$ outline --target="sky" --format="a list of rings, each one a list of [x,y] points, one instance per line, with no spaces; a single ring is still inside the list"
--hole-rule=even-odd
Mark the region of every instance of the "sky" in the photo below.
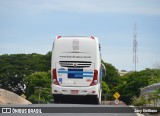
[[[52,45],[55,37],[60,35],[65,36],[75,35],[90,36],[94,36],[98,37],[101,44],[102,52],[102,59],[106,62],[111,64],[119,70],[125,70],[130,71],[134,70],[133,57],[133,40],[134,26],[136,22],[136,27],[138,47],[138,59],[137,70],[143,70],[146,68],[156,68],[156,64],[160,65],[160,1],[158,0],[24,0],[0,0],[0,55],[4,54],[31,53],[36,53],[45,54],[52,50]]]

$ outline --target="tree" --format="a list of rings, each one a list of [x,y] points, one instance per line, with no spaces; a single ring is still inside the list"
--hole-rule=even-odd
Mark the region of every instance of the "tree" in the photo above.
[[[26,77],[31,74],[35,72],[44,71],[48,72],[46,71],[50,70],[51,64],[51,52],[49,52],[45,55],[37,54],[36,53],[28,54],[15,54],[7,55],[9,54],[0,55],[0,87],[7,90],[11,91],[18,94],[18,95],[25,94],[26,86]]]
[[[154,102],[154,106],[157,107],[157,100],[159,100],[160,98],[160,89],[155,90],[153,93],[150,94],[148,100],[149,102],[153,101]]]
[[[102,81],[102,100],[104,100],[106,95],[108,95],[110,92],[110,90],[108,86],[105,82]]]
[[[101,87],[105,86],[104,87],[108,88],[108,90],[103,92],[106,92],[102,94],[102,99],[104,99],[104,94],[108,95],[106,96],[107,100],[113,100],[114,98],[113,99],[113,94],[114,94],[117,87],[121,82],[120,79],[120,75],[119,77],[118,71],[115,67],[110,64],[106,63],[103,61],[101,62],[104,64],[106,71],[106,76],[102,78],[102,79],[104,83],[102,83],[103,86]]]
[[[43,103],[47,103],[50,102],[51,97],[52,99],[51,90],[51,78],[50,71],[46,72],[36,72],[28,76],[27,79],[28,84],[27,85],[26,95],[28,100],[34,103],[39,103],[39,102]]]
[[[18,54],[16,55],[1,55],[0,58],[0,78],[1,88],[9,90],[16,93],[20,95],[25,92],[25,84],[24,79],[25,77],[28,73],[29,72],[25,70],[25,66],[23,62],[26,58],[24,54]]]
[[[120,77],[118,73],[118,71],[115,67],[110,64],[106,63],[103,61],[101,62],[105,65],[106,71],[106,76],[101,79],[105,82],[106,82],[110,89],[114,88],[114,87],[118,86],[118,85],[120,81]]]
[[[151,69],[147,69],[139,72],[133,72],[129,73],[122,77],[124,79],[120,80],[122,81],[120,85],[119,85],[116,90],[117,92],[118,90],[121,95],[120,99],[126,103],[126,104],[130,104],[132,102],[131,98],[134,96],[137,96],[137,98],[140,94],[141,88],[142,88],[149,85],[149,81],[151,76],[156,75],[158,76],[160,72],[160,70]]]
[[[150,72],[149,78],[148,81],[149,85],[156,83],[159,83],[160,81],[160,69],[154,69],[150,70],[152,69],[148,69],[147,68],[148,72]]]

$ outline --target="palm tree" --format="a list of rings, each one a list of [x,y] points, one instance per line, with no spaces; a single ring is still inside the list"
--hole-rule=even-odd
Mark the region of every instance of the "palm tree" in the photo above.
[[[154,106],[157,107],[157,102],[160,98],[160,89],[155,90],[153,93],[151,93],[148,100],[150,101],[154,101]]]

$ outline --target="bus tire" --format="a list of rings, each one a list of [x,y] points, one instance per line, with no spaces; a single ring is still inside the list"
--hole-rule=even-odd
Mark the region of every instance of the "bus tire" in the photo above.
[[[54,101],[54,103],[60,103],[61,101],[61,96],[59,95],[53,95]]]

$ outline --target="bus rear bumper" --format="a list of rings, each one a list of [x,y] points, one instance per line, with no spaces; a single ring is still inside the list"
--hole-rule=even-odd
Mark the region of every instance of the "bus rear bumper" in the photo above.
[[[94,85],[96,86],[81,87],[66,87],[53,84],[52,85],[52,94],[63,95],[79,95],[77,96],[81,95],[79,96],[93,95],[97,95],[98,98],[99,96],[100,88],[100,84]]]

